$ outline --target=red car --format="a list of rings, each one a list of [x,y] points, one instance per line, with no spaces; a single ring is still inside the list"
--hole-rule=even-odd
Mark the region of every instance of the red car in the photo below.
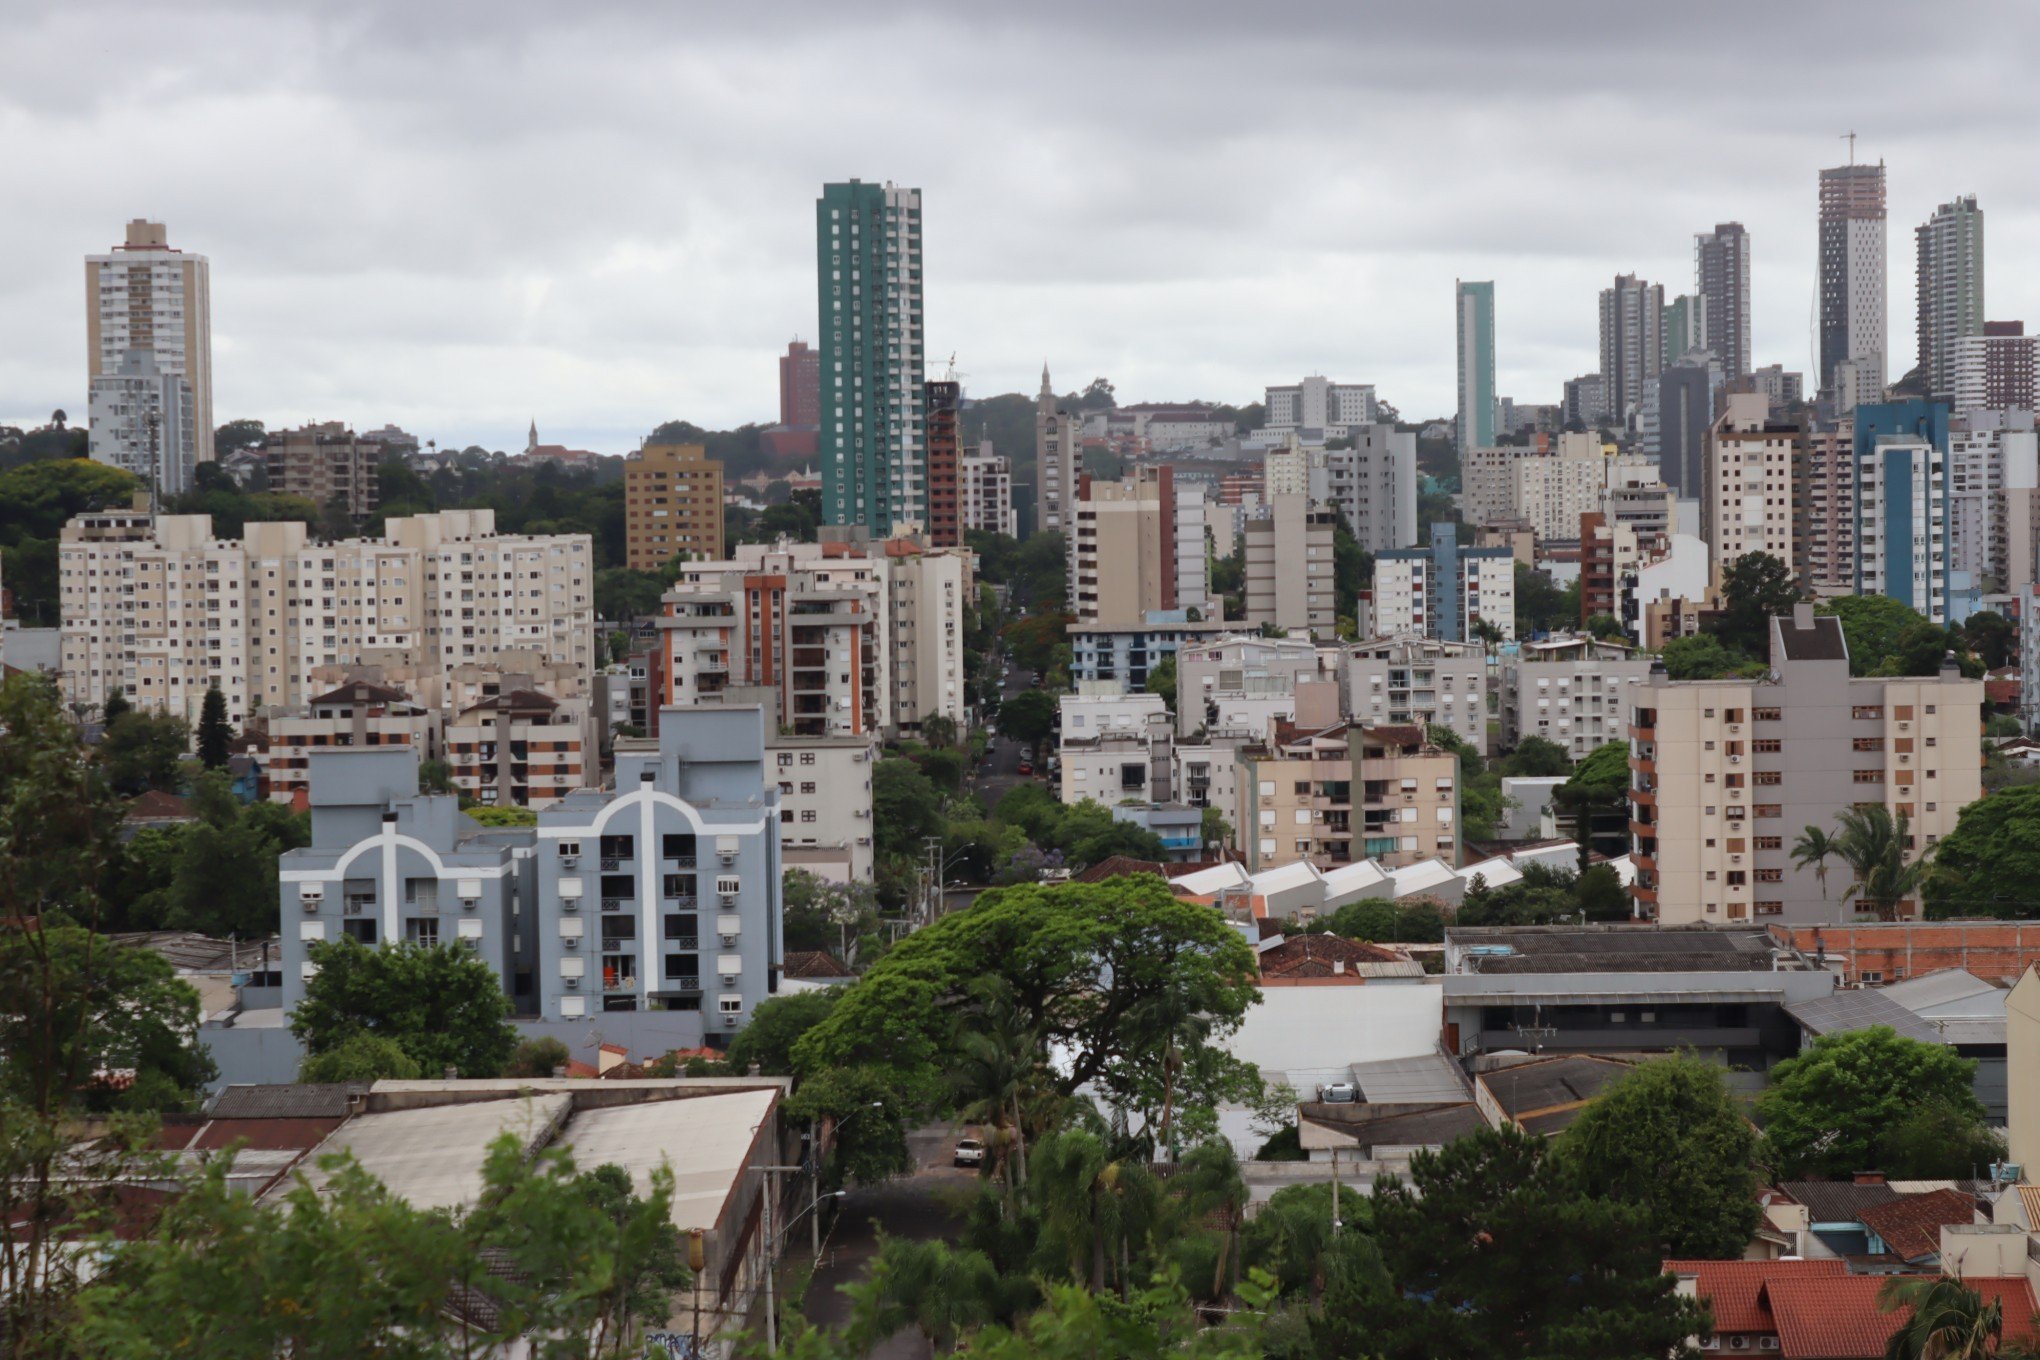
[[[1029,776],[1033,774],[1033,766],[1031,760],[1023,759],[1018,766],[1018,773],[1023,776]]]

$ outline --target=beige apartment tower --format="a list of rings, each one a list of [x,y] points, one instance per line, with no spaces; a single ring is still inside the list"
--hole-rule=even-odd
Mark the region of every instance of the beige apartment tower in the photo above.
[[[94,396],[91,457],[154,479],[166,490],[187,487],[193,467],[214,460],[209,267],[207,257],[169,247],[165,225],[136,218],[127,225],[124,242],[105,253],[85,257],[88,382]],[[144,386],[166,386],[168,390],[143,402]]]
[[[1246,624],[1276,626],[1291,635],[1333,636],[1336,622],[1334,557],[1337,510],[1312,504],[1306,496],[1280,494],[1262,512],[1246,521],[1244,536],[1244,603]]]
[[[678,555],[689,561],[717,561],[723,557],[723,466],[707,456],[703,445],[648,444],[625,460],[626,538],[626,566],[637,571],[657,571]]]
[[[1237,750],[1235,834],[1250,872],[1306,861],[1323,869],[1368,858],[1395,869],[1435,858],[1456,866],[1458,859],[1456,756],[1429,744],[1421,726],[1340,724],[1309,731],[1279,718],[1271,724],[1269,741]]]
[[[1639,915],[1665,925],[1720,924],[1772,919],[1792,923],[1846,922],[1855,916],[1847,867],[1831,861],[1824,884],[1813,868],[1795,865],[1791,848],[1806,827],[1834,832],[1839,813],[1854,805],[1881,805],[1908,818],[1909,857],[1925,856],[1955,827],[1960,810],[1981,797],[1980,713],[1984,685],[1946,666],[1937,677],[1852,678],[1840,621],[1801,604],[1791,616],[1772,620],[1771,679],[1673,682],[1658,668],[1647,683],[1629,690],[1633,888]],[[1901,916],[1917,916],[1918,902],[1901,904]]]
[[[1706,444],[1701,536],[1711,548],[1715,564],[1724,572],[1746,553],[1765,552],[1789,567],[1796,564],[1794,474],[1805,465],[1805,432],[1796,424],[1770,420],[1768,401],[1761,393],[1729,393],[1723,413],[1710,428]]]

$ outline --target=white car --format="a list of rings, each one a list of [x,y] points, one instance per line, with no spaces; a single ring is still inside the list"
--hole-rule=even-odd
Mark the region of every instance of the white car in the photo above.
[[[969,1166],[982,1166],[985,1156],[985,1148],[982,1142],[974,1137],[966,1136],[958,1140],[954,1149],[954,1165],[958,1167]]]

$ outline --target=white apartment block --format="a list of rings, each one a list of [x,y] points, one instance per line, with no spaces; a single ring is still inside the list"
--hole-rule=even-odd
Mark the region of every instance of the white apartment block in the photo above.
[[[1258,732],[1219,738],[1205,744],[1193,746],[1175,746],[1173,754],[1173,784],[1178,801],[1197,808],[1217,807],[1229,821],[1238,807],[1238,767],[1236,753],[1240,747],[1264,739],[1268,729],[1265,725]]]
[[[1374,423],[1354,426],[1346,432],[1354,447],[1326,451],[1329,503],[1342,514],[1360,547],[1371,554],[1409,546],[1418,541],[1416,433],[1398,431],[1390,424]]]
[[[1948,465],[1948,523],[1949,571],[1970,573],[1975,581],[1989,576],[2010,589],[2020,583],[1999,528],[2005,517],[2004,503],[2009,492],[2030,489],[2022,471],[2031,464],[2035,448],[2034,413],[2020,410],[1975,410],[1950,422]]]
[[[1065,695],[1060,699],[1061,737],[1057,752],[1060,764],[1059,796],[1067,806],[1089,798],[1109,807],[1125,801],[1164,802],[1171,798],[1173,734],[1166,703],[1160,695],[1144,694]]]
[[[1577,763],[1605,743],[1628,740],[1628,712],[1639,687],[1648,683],[1652,660],[1581,638],[1524,643],[1502,662],[1500,693],[1502,740],[1512,748],[1533,735],[1559,745]]]
[[[1303,444],[1292,430],[1282,444],[1270,448],[1264,457],[1262,494],[1265,501],[1281,496],[1300,496],[1320,502],[1330,499],[1330,475],[1326,449]]]
[[[214,460],[209,268],[208,258],[169,247],[163,224],[136,219],[127,224],[124,243],[106,253],[86,257],[88,377],[93,415],[90,437],[91,458],[139,472],[174,450],[179,464],[157,469],[164,488],[187,486],[196,464]],[[130,385],[147,381],[158,385],[154,398]],[[151,428],[151,413],[161,422]]]
[[[1277,627],[1285,631],[1329,637],[1335,630],[1336,608],[1334,560],[1337,511],[1314,505],[1303,495],[1277,495],[1263,511],[1247,519],[1244,536],[1244,620],[1248,625]]]
[[[1513,467],[1513,518],[1528,522],[1540,543],[1579,540],[1581,515],[1597,511],[1604,488],[1607,461],[1596,451],[1591,459],[1567,457],[1536,457],[1517,460]]]
[[[137,706],[169,711],[195,722],[208,688],[220,687],[236,725],[262,710],[302,706],[315,694],[319,667],[385,663],[440,672],[516,650],[536,652],[547,663],[593,673],[592,543],[587,535],[497,535],[493,511],[484,508],[389,520],[384,538],[320,543],[298,522],[249,523],[239,541],[213,538],[210,516],[153,516],[133,510],[76,516],[64,529],[59,554],[66,700],[97,708],[117,687]]]
[[[1272,430],[1302,429],[1322,432],[1329,437],[1343,437],[1352,426],[1371,424],[1376,420],[1376,393],[1372,384],[1340,384],[1319,376],[1310,376],[1295,384],[1265,388],[1265,428]]]
[[[1265,733],[1268,716],[1293,717],[1297,682],[1325,678],[1336,664],[1337,651],[1320,647],[1307,638],[1289,637],[1228,636],[1205,642],[1183,644],[1176,653],[1178,733],[1185,738],[1201,728],[1214,735],[1224,731],[1243,731],[1257,738]]]
[[[960,733],[968,728],[970,715],[965,684],[965,647],[964,618],[973,593],[972,557],[963,550],[927,550],[912,539],[894,539],[885,545],[892,673],[895,690],[895,722],[901,730],[918,733],[928,717],[949,719]]]
[[[1346,649],[1341,656],[1341,688],[1345,717],[1370,726],[1414,724],[1447,728],[1485,757],[1488,751],[1488,695],[1486,649],[1478,643],[1449,643],[1415,634],[1372,638]]]
[[[1515,489],[1515,468],[1518,463],[1537,456],[1536,449],[1525,446],[1481,446],[1468,449],[1462,457],[1460,507],[1467,524],[1477,526],[1497,524],[1514,517]]]
[[[1794,498],[1795,456],[1804,443],[1803,433],[1796,425],[1770,422],[1767,399],[1756,393],[1730,393],[1725,411],[1709,431],[1706,452],[1706,489],[1702,499],[1702,537],[1708,542],[1715,564],[1725,571],[1747,553],[1763,552],[1790,566],[1796,562]]]
[[[1373,602],[1374,630],[1381,634],[1417,633],[1450,641],[1476,640],[1482,622],[1498,630],[1504,641],[1514,639],[1514,557],[1509,548],[1465,548],[1457,543],[1457,524],[1439,521],[1431,525],[1432,545],[1378,555]]]
[[[1856,504],[1857,594],[1894,597],[1938,624],[1948,623],[1949,566],[1947,457],[1931,442],[1911,437],[1878,436],[1870,455],[1858,463]]]
[[[776,781],[779,793],[781,854],[785,867],[805,869],[832,883],[872,882],[874,873],[872,770],[881,753],[877,736],[804,737],[781,734],[766,737],[766,776]]]
[[[1012,497],[1012,467],[1009,459],[995,453],[991,441],[982,441],[976,453],[967,453],[961,459],[959,473],[959,516],[962,529],[1017,537],[1017,523]]]

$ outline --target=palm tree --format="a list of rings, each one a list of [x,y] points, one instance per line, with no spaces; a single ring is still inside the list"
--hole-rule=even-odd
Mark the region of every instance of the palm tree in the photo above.
[[[1997,1301],[1985,1302],[1979,1294],[1954,1277],[1891,1277],[1879,1292],[1879,1307],[1886,1312],[1910,1308],[1911,1316],[1893,1335],[1886,1350],[1887,1360],[1984,1360],[1997,1354],[2003,1331],[2002,1304]]]
[[[1795,866],[1802,869],[1812,865],[1825,900],[1827,896],[1826,876],[1828,859],[1837,854],[1835,838],[1822,828],[1810,824],[1802,832],[1792,848],[1791,855]]]
[[[960,1057],[951,1075],[964,1120],[993,1126],[996,1163],[991,1169],[995,1177],[1005,1172],[1009,1200],[1014,1190],[1025,1185],[1027,1177],[1023,1099],[1042,1068],[1043,1048],[1039,1031],[1030,1024],[1013,999],[1010,987],[1001,980],[987,978],[976,987],[977,1006],[959,1025],[956,1045]],[[1008,1149],[1013,1153],[1010,1172],[1007,1166]]]
[[[1902,813],[1895,818],[1883,803],[1845,809],[1838,817],[1839,832],[1834,839],[1835,853],[1853,870],[1855,879],[1843,900],[1860,899],[1880,920],[1895,920],[1900,903],[1918,896],[1929,869],[1925,859],[1908,859],[1909,819]]]
[[[1221,1137],[1203,1141],[1188,1151],[1167,1184],[1195,1223],[1215,1220],[1222,1234],[1209,1295],[1210,1299],[1222,1299],[1237,1276],[1237,1244],[1248,1194],[1232,1145]]]

